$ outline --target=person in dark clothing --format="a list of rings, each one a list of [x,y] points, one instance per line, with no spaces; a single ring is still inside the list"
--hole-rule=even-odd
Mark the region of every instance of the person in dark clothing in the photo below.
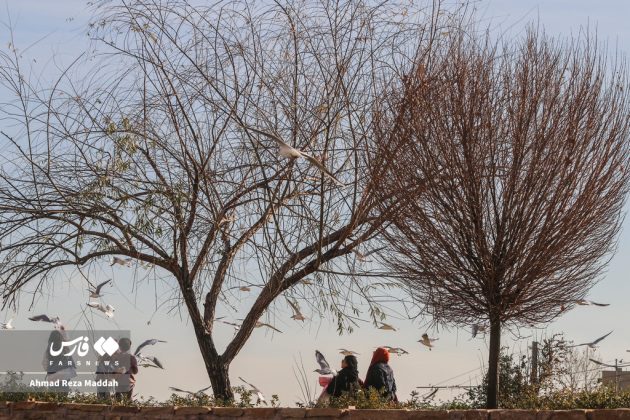
[[[397,402],[396,389],[396,383],[394,378],[393,371],[388,364],[389,358],[389,353],[387,349],[378,347],[374,352],[364,383],[364,387],[367,389],[371,387],[379,391],[383,396],[392,401]]]
[[[342,369],[332,379],[326,389],[326,393],[333,397],[339,397],[344,393],[356,393],[361,387],[359,380],[358,362],[355,356],[349,355],[350,356],[345,356],[341,363]]]
[[[118,341],[119,347],[118,352],[111,358],[114,366],[115,377],[118,383],[115,387],[115,399],[118,401],[126,400],[131,401],[135,384],[135,375],[138,374],[138,365],[136,357],[130,353],[131,341],[129,338],[122,338]]]

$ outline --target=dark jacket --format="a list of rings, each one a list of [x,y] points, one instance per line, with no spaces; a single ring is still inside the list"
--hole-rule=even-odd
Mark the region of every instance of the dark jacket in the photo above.
[[[326,388],[326,392],[333,397],[340,397],[344,393],[352,393],[357,392],[360,388],[357,368],[347,367],[340,370],[332,379]]]
[[[396,393],[396,385],[392,369],[387,363],[379,362],[371,366],[368,370],[364,384],[365,388],[372,387],[380,391],[388,398],[395,401],[397,400]]]

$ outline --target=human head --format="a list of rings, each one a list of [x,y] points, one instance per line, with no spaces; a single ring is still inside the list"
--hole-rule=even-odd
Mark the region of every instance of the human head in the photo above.
[[[374,364],[382,362],[383,363],[388,363],[389,359],[389,352],[386,348],[379,347],[374,351],[370,366],[374,365]]]
[[[358,370],[358,361],[356,357],[352,355],[346,355],[342,361],[342,366],[351,368],[353,370]]]
[[[130,339],[125,337],[126,338],[121,338],[118,340],[118,344],[121,351],[124,352],[129,351],[132,343]]]

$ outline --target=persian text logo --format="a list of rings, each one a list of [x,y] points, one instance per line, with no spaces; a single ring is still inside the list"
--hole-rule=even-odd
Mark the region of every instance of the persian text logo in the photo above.
[[[76,352],[78,356],[82,357],[88,354],[89,348],[89,343],[88,345],[89,338],[84,336],[80,336],[70,341],[62,341],[58,349],[54,349],[55,342],[50,343],[50,355],[54,357],[59,356],[63,351],[65,347],[70,349],[62,355],[67,356],[72,356]],[[111,357],[119,348],[117,341],[110,336],[106,340],[104,337],[100,337],[93,345],[94,350],[102,357],[106,352]]]

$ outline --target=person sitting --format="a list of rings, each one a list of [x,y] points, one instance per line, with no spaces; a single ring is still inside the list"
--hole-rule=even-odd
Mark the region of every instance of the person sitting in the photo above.
[[[383,396],[390,401],[398,402],[396,394],[396,383],[394,377],[393,371],[389,365],[389,353],[387,349],[378,347],[374,352],[371,363],[368,369],[364,385],[365,389],[374,388]]]
[[[331,380],[326,389],[327,394],[333,397],[339,397],[344,393],[356,393],[361,387],[359,380],[358,362],[355,356],[351,355],[344,357],[341,362],[341,370]]]

